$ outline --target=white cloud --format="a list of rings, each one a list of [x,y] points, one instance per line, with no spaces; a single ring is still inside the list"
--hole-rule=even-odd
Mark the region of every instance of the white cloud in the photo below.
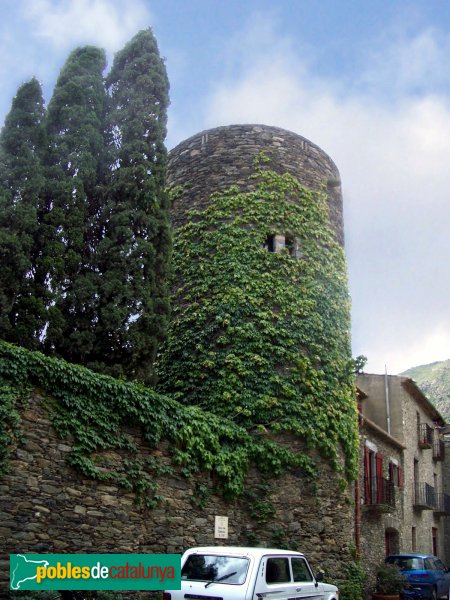
[[[243,122],[256,122],[284,127],[311,139],[329,153],[339,168],[343,181],[347,248],[353,301],[353,339],[355,354],[368,354],[368,370],[383,370],[387,358],[393,369],[404,369],[422,363],[450,357],[450,327],[448,301],[450,294],[450,247],[448,234],[450,219],[448,160],[450,153],[450,100],[435,91],[440,81],[434,81],[431,90],[427,89],[428,73],[441,65],[442,57],[440,42],[430,29],[412,39],[398,40],[386,49],[385,55],[379,47],[375,64],[368,64],[361,80],[346,86],[346,82],[317,76],[310,55],[306,62],[294,52],[289,41],[280,37],[266,24],[262,39],[255,40],[255,28],[251,27],[251,36],[239,31],[239,38],[247,37],[245,52],[233,74],[215,85],[207,100],[206,127]],[[363,80],[369,72],[377,73],[383,93],[375,94],[371,85],[366,90]],[[420,94],[409,92],[413,86],[422,88]],[[378,66],[389,61],[389,67],[383,70]],[[422,63],[412,65],[420,54]]]
[[[8,12],[8,19],[0,20],[0,84],[4,92],[0,99],[0,125],[10,107],[12,98],[16,90],[21,84],[35,76],[43,83],[44,96],[47,100],[50,98],[57,74],[63,65],[69,52],[79,45],[92,44],[103,48],[107,51],[108,63],[111,64],[113,53],[123,47],[139,30],[149,27],[153,18],[145,0],[17,0],[6,0],[0,6],[0,11]]]
[[[370,62],[362,76],[362,81],[367,85],[384,92],[388,85],[390,94],[395,93],[415,92],[435,88],[439,89],[450,82],[450,73],[447,67],[450,48],[450,36],[434,28],[428,28],[409,35],[406,31],[397,28],[389,28],[375,46],[370,57]]]
[[[37,37],[45,40],[58,49],[68,48],[85,43],[90,43],[98,45],[110,52],[117,50],[139,30],[150,26],[151,15],[143,0],[70,0],[23,0],[23,17],[33,24],[33,34]]]

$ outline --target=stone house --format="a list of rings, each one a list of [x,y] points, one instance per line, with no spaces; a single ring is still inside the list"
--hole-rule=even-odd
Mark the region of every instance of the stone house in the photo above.
[[[450,496],[444,493],[445,470],[443,464],[445,456],[445,444],[443,440],[443,418],[414,382],[407,377],[369,374],[361,374],[357,376],[358,400],[360,415],[360,450],[359,507],[357,511],[357,528],[360,532],[360,547],[363,564],[369,569],[383,560],[384,556],[390,553],[415,551],[436,554],[445,561],[450,560],[450,554],[445,545],[445,516],[450,514]]]
[[[443,463],[443,471],[444,493],[450,495],[450,426],[447,424],[444,430],[445,454],[445,459]],[[446,553],[447,563],[450,563],[450,519],[445,519],[444,528],[445,537],[444,538],[444,544],[446,549]]]

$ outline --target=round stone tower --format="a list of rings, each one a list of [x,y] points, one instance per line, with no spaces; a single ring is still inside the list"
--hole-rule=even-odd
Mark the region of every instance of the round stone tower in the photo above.
[[[219,474],[222,468],[244,482],[243,465],[251,465],[261,476],[260,484],[253,488],[254,502],[263,508],[272,497],[274,510],[270,529],[284,531],[286,546],[298,545],[300,536],[303,550],[314,554],[339,573],[339,560],[349,556],[353,529],[351,508],[340,485],[344,476],[351,481],[357,474],[358,436],[350,344],[350,320],[343,238],[342,202],[339,173],[333,162],[319,147],[300,136],[279,128],[260,125],[234,125],[201,132],[176,146],[169,154],[168,185],[171,190],[174,233],[172,318],[167,342],[159,360],[160,389],[186,404],[195,405],[240,428],[251,441],[244,447],[236,447],[233,436],[220,442],[221,459],[209,458]],[[263,501],[256,496],[263,487],[268,495]],[[284,477],[281,483],[273,479],[275,472]],[[245,545],[243,535],[234,541]]]
[[[186,211],[194,207],[202,209],[209,203],[211,193],[223,190],[232,185],[237,185],[242,189],[249,189],[253,183],[247,179],[253,170],[253,161],[259,153],[264,152],[270,159],[270,168],[281,173],[288,172],[298,179],[300,183],[309,188],[318,189],[326,189],[328,195],[330,219],[336,232],[338,240],[343,243],[343,228],[341,182],[337,167],[327,154],[316,145],[298,134],[276,127],[261,125],[234,125],[219,127],[199,133],[182,142],[169,153],[168,182],[169,187],[180,185],[183,189],[183,195],[174,202],[172,209],[172,219],[175,229],[186,221]]]
[[[354,406],[351,375],[350,322],[343,238],[342,202],[339,173],[331,159],[318,147],[299,135],[278,128],[259,125],[234,125],[201,132],[178,145],[169,155],[168,185],[172,192],[172,218],[175,230],[173,316],[161,372],[162,389],[171,393],[178,392],[181,400],[189,404],[196,404],[239,422],[247,428],[274,426],[272,419],[277,421],[275,428],[303,433],[307,446],[321,448],[326,454],[335,456],[339,446],[343,445],[347,461],[354,468],[355,435],[349,436],[348,428],[353,426]],[[324,414],[316,415],[322,404]]]

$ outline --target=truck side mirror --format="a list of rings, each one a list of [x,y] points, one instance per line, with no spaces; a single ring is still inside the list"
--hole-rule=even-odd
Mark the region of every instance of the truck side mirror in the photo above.
[[[321,571],[320,571],[316,574],[315,578],[317,582],[322,582],[324,579],[324,573]]]

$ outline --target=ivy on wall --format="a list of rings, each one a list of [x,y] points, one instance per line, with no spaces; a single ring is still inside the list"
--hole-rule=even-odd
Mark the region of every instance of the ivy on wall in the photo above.
[[[260,169],[254,174],[254,191],[244,192],[235,187],[213,196],[210,206],[203,212],[190,211],[189,222],[175,233],[174,278],[176,293],[169,339],[159,358],[160,391],[95,373],[87,369],[0,341],[0,475],[7,468],[8,454],[20,438],[20,412],[33,387],[46,398],[49,417],[60,437],[70,441],[69,462],[84,475],[131,489],[150,507],[158,501],[157,477],[176,468],[186,475],[211,471],[227,497],[244,494],[247,470],[254,464],[265,478],[276,476],[292,466],[310,477],[317,473],[311,450],[317,450],[348,478],[356,478],[358,437],[353,375],[354,363],[350,357],[348,301],[344,253],[329,223],[326,194],[303,188],[294,177]],[[170,466],[152,454],[138,457],[132,430],[141,431],[143,440],[153,449],[166,440],[172,457]],[[287,251],[272,253],[263,248],[268,236],[278,233],[298,241],[300,252],[296,258]],[[304,443],[304,451],[296,451],[277,435],[288,431]],[[346,460],[343,468],[339,457],[342,448]],[[113,458],[105,463],[108,452]]]
[[[233,497],[243,493],[245,476],[251,464],[257,464],[261,471],[277,475],[290,466],[302,466],[304,458],[268,439],[253,436],[243,428],[214,414],[194,406],[185,406],[142,385],[116,379],[95,373],[86,368],[0,341],[0,404],[2,408],[0,436],[0,474],[6,472],[10,454],[21,435],[20,414],[25,400],[32,392],[31,385],[42,395],[47,395],[46,403],[50,419],[60,437],[69,440],[72,447],[68,462],[87,477],[116,484],[134,491],[142,502],[151,508],[158,501],[155,477],[177,467],[187,476],[199,472],[212,472],[226,496]],[[156,456],[136,458],[136,444],[129,432],[133,429],[142,432],[142,436],[152,449],[164,440],[168,441],[171,453],[171,467],[161,463]],[[112,450],[114,457],[106,470],[102,457]],[[120,462],[118,453],[126,457]]]
[[[20,423],[21,425],[21,410],[26,406],[26,402],[30,389],[26,386],[20,387],[13,385],[9,385],[5,381],[0,381],[0,477],[7,472],[9,457],[11,449],[22,441]]]
[[[240,191],[236,186],[212,195],[208,206],[204,211],[190,210],[187,214],[187,223],[176,230],[173,259],[175,296],[168,341],[159,359],[160,389],[182,403],[198,406],[240,426],[253,435],[291,432],[306,442],[304,463],[314,468],[307,449],[316,448],[340,471],[339,449],[344,449],[346,477],[356,477],[358,437],[353,374],[354,366],[350,352],[350,323],[344,250],[337,241],[329,219],[326,193],[303,188],[293,176],[259,168],[255,173],[252,191]],[[294,257],[287,249],[280,252],[267,252],[266,241],[272,235],[282,235],[296,241],[299,250]],[[173,194],[182,194],[184,190],[176,189]]]

